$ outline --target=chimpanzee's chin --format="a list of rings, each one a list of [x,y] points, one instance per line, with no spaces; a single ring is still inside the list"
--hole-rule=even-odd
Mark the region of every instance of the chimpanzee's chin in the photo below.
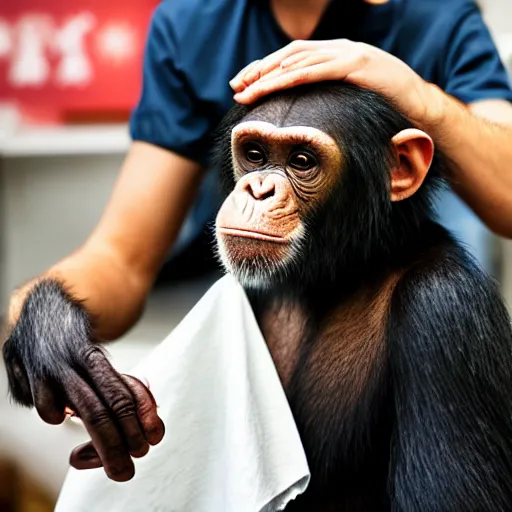
[[[218,256],[225,270],[233,275],[244,288],[257,289],[266,289],[275,284],[288,256],[289,248],[288,244],[277,244],[270,242],[260,241],[230,236],[221,236],[217,238]]]
[[[257,271],[253,268],[249,268],[248,266],[239,267],[233,268],[231,272],[242,287],[248,290],[265,290],[273,287],[276,281],[275,274],[273,275],[271,271]]]

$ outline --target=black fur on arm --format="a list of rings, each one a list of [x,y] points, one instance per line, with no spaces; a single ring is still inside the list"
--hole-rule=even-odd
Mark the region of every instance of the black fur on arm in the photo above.
[[[20,316],[3,348],[3,354],[8,374],[11,395],[19,403],[29,407],[34,406],[41,418],[49,424],[60,424],[65,418],[66,406],[71,408],[81,419],[91,438],[90,442],[75,448],[70,457],[70,464],[77,469],[87,469],[103,467],[108,477],[116,481],[127,481],[134,476],[134,465],[131,457],[143,457],[152,445],[159,444],[166,429],[157,414],[156,402],[145,385],[136,378],[118,373],[108,361],[106,352],[99,345],[91,318],[81,302],[71,295],[59,280],[45,279],[36,284],[25,299]]]
[[[512,330],[509,315],[496,286],[459,247],[444,249],[443,263],[417,266],[407,273],[395,290],[391,305],[388,335],[390,360],[395,394],[396,425],[391,450],[390,492],[394,511],[459,511],[492,512],[512,510]]]
[[[34,286],[25,299],[18,321],[12,328],[3,347],[3,354],[8,376],[10,394],[16,402],[29,407],[34,404],[33,395],[34,388],[41,382],[48,381],[55,387],[59,386],[71,368],[78,369],[91,352],[103,350],[90,341],[94,339],[91,319],[79,300],[75,299],[57,279],[43,279]]]

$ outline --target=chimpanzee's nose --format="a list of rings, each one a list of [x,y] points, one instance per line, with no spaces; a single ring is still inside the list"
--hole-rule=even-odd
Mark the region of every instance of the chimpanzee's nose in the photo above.
[[[255,174],[247,179],[245,188],[252,197],[257,200],[264,200],[270,197],[274,196],[276,189],[276,185],[275,180],[272,175],[257,175]]]

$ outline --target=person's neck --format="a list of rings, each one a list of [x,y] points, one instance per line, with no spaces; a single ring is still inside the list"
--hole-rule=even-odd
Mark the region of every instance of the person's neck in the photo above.
[[[270,0],[272,10],[277,21],[283,30],[292,40],[299,39],[309,39],[315,30],[331,0]]]

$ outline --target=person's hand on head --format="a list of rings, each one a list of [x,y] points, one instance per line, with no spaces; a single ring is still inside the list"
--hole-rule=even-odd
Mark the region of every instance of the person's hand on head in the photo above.
[[[405,63],[392,55],[368,44],[339,39],[326,41],[309,41],[297,40],[260,60],[254,62],[239,72],[230,82],[236,101],[243,104],[249,104],[270,93],[304,84],[329,80],[343,80],[379,92],[394,102],[399,109],[413,121],[434,120],[440,115],[440,110],[432,90],[435,86],[426,82]]]

